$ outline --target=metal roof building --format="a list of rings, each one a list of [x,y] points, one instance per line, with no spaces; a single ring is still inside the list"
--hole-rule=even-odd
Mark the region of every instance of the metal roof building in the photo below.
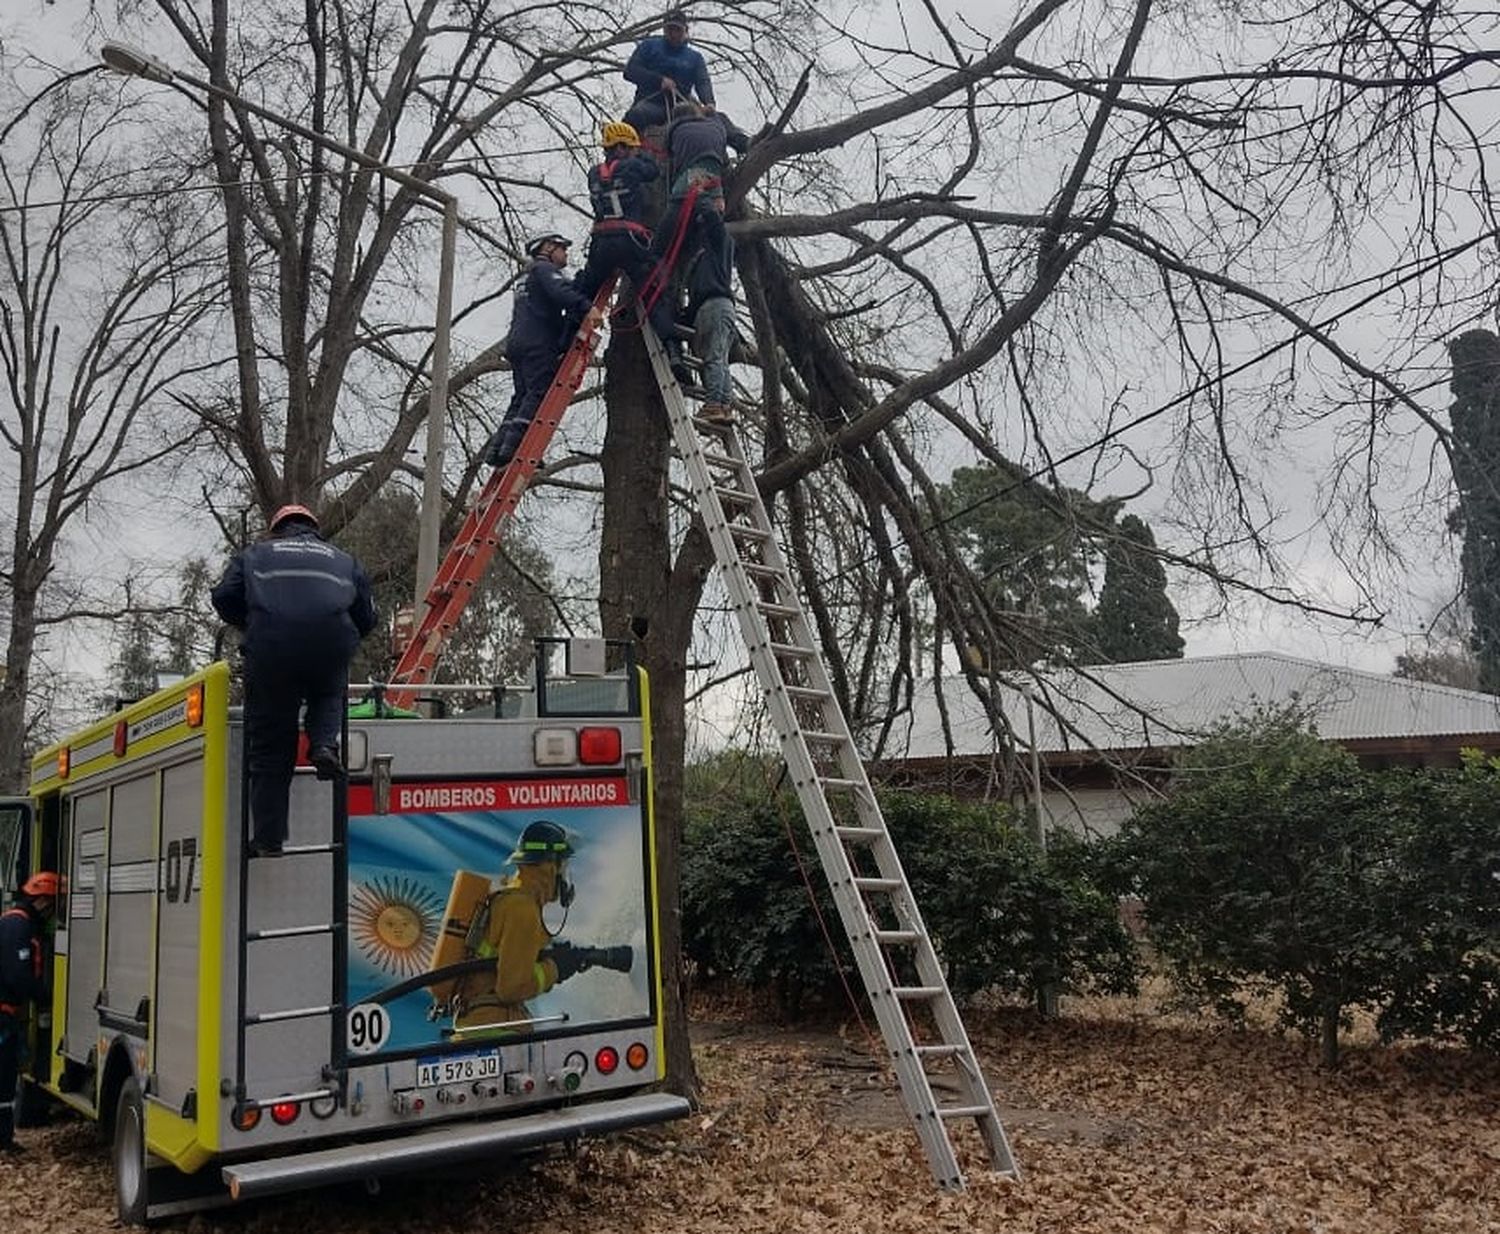
[[[1043,806],[1055,821],[1090,831],[1111,831],[1142,799],[1153,796],[1174,751],[1192,745],[1217,724],[1261,706],[1297,705],[1309,713],[1320,735],[1349,749],[1368,765],[1453,765],[1464,747],[1500,753],[1500,697],[1264,652],[1089,667],[1051,673],[1032,683],[1033,709],[1019,683],[995,680],[995,701],[1013,733],[1014,748],[1028,751],[1031,721],[1043,774]],[[922,683],[910,712],[892,733],[884,766],[896,779],[970,793],[993,791],[1006,748],[963,678],[954,677],[937,684]]]

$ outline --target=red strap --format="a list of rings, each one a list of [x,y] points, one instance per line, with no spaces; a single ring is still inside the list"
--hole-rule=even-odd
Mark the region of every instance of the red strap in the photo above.
[[[599,164],[597,169],[602,180],[606,182],[612,179],[613,172],[616,166],[616,160],[611,160]]]
[[[592,228],[593,234],[606,234],[624,232],[640,235],[649,241],[653,233],[651,228],[640,222],[629,219],[610,219],[596,222]]]
[[[647,278],[639,294],[640,302],[647,311],[654,307],[670,282],[671,273],[679,256],[703,182],[694,182],[689,187],[680,207],[673,236],[666,252]]]

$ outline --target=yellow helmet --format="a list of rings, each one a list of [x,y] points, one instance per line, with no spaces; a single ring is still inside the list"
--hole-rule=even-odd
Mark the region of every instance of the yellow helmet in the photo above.
[[[639,147],[641,143],[636,129],[630,124],[619,121],[610,121],[603,126],[601,143],[605,150],[620,144],[635,148]]]

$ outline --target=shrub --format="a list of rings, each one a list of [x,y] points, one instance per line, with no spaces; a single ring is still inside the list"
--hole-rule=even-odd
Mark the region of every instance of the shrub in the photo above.
[[[1063,844],[1056,859],[1045,858],[1017,828],[1006,807],[966,804],[946,798],[894,793],[882,797],[886,821],[955,996],[962,1001],[991,988],[1037,996],[1040,990],[1129,992],[1136,986],[1134,945],[1118,921],[1114,899],[1091,882],[1076,845]],[[741,786],[714,795],[692,791],[684,845],[683,898],[685,951],[701,968],[755,989],[774,989],[788,1014],[798,1014],[807,995],[825,997],[839,990],[838,965],[850,973],[850,986],[858,986],[851,955],[796,798]],[[830,956],[787,836],[787,819],[834,944],[836,960]]]

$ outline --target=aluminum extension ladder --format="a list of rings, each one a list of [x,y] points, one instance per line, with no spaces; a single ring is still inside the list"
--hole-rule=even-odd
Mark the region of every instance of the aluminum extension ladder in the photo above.
[[[397,707],[409,706],[416,695],[413,688],[429,682],[477,582],[481,579],[501,539],[503,529],[529,485],[562,418],[579,387],[596,350],[600,331],[588,322],[577,331],[510,464],[493,471],[472,506],[430,585],[418,625],[393,671],[385,698]],[[607,309],[617,280],[611,276],[598,291],[593,306],[602,311]]]
[[[934,1178],[944,1189],[961,1190],[965,1181],[947,1125],[969,1119],[976,1123],[994,1171],[1019,1177],[1009,1143],[832,686],[734,426],[695,418],[656,334],[646,324],[642,332],[674,436],[766,699],[781,748],[885,1041],[904,1101]],[[957,1100],[941,1101],[934,1084],[942,1079],[959,1092]]]

